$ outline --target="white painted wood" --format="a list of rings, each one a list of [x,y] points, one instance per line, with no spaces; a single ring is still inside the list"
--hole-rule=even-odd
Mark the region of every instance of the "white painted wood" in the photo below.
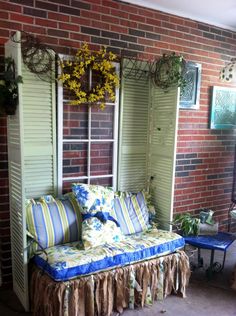
[[[152,178],[150,186],[153,203],[156,209],[158,219],[162,228],[171,229],[168,223],[172,220],[173,212],[173,205],[175,170],[177,132],[178,112],[179,92],[179,88],[172,88],[166,93],[161,89],[153,86],[152,91],[151,119],[150,132],[150,144],[149,167],[149,174]]]
[[[120,129],[119,134],[119,152],[118,175],[118,189],[123,190],[138,191],[144,189],[147,185],[147,175],[148,141],[148,132],[149,110],[150,81],[145,78],[136,79],[135,74],[135,69],[133,69],[133,77],[130,69],[127,68],[128,60],[124,60],[123,71],[129,72],[129,76],[127,78],[123,76],[122,80],[121,89]]]
[[[106,102],[106,106],[110,106],[114,107],[113,134],[113,138],[109,139],[96,139],[92,137],[91,132],[92,110],[89,106],[88,113],[88,138],[86,139],[63,138],[63,102],[69,102],[69,100],[63,98],[63,87],[60,82],[58,85],[58,190],[60,195],[62,193],[63,181],[74,181],[87,180],[87,183],[90,183],[90,180],[93,179],[112,178],[112,185],[115,190],[117,181],[116,178],[117,171],[118,133],[119,109],[119,87],[116,88],[116,99],[114,103]],[[71,176],[73,177],[63,176],[63,144],[79,144],[82,143],[88,143],[87,170],[87,176]],[[91,170],[91,146],[96,143],[112,143],[113,150],[112,167],[112,174],[97,175],[95,176],[91,175],[90,168]],[[114,63],[116,71],[118,75],[120,69],[118,63]],[[69,59],[71,56],[62,56],[61,54],[60,59]],[[90,86],[91,84],[91,73],[90,76]]]
[[[21,302],[25,309],[29,309],[28,289],[27,252],[25,200],[31,198],[36,198],[43,195],[55,193],[57,172],[56,171],[56,141],[55,98],[55,84],[43,81],[29,71],[23,63],[21,57],[20,34],[18,31],[16,35],[17,43],[8,40],[5,46],[5,55],[13,57],[16,65],[17,74],[23,76],[23,84],[19,84],[19,104],[15,115],[8,117],[8,150],[9,172],[10,204],[11,231],[12,249],[13,287]]]

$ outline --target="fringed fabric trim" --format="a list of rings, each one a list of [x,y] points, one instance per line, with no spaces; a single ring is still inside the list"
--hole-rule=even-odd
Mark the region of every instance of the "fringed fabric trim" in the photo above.
[[[151,304],[156,300],[160,300],[172,293],[181,294],[184,298],[186,295],[186,286],[188,285],[190,273],[189,259],[183,250],[178,252],[165,256],[100,273],[83,277],[65,282],[57,282],[53,280],[40,269],[34,267],[31,276],[31,302],[33,315],[42,316],[110,316],[115,312],[122,313],[125,308],[133,308]]]

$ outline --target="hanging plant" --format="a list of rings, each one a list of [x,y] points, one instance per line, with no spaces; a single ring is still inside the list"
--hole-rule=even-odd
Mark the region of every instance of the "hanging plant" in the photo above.
[[[113,101],[115,101],[115,89],[119,84],[119,78],[114,67],[113,62],[116,58],[116,55],[111,52],[107,53],[106,48],[102,48],[96,52],[91,52],[89,49],[86,43],[77,52],[73,60],[64,60],[60,61],[61,71],[59,78],[63,83],[64,87],[69,89],[72,99],[70,102],[71,105],[79,105],[87,102],[90,105],[100,103],[100,108],[104,109],[106,99]],[[94,75],[96,75],[96,81],[94,84]]]
[[[3,113],[9,115],[15,114],[16,108],[18,104],[18,85],[19,83],[23,83],[22,76],[16,76],[15,71],[15,67],[14,60],[10,57],[6,58],[5,59],[5,69],[0,76],[0,107]]]
[[[167,91],[170,87],[174,86],[178,86],[179,87],[184,88],[186,84],[186,80],[184,78],[185,62],[182,56],[175,55],[175,53],[173,53],[169,55],[163,54],[163,55],[160,59],[156,61],[155,70],[153,76],[154,81],[157,86]]]

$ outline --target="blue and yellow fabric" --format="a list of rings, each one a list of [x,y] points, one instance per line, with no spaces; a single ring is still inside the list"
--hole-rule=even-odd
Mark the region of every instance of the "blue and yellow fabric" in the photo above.
[[[111,214],[119,223],[123,234],[128,235],[141,232],[147,230],[149,227],[149,211],[147,205],[146,194],[144,191],[136,193],[123,192],[119,192],[114,201],[114,205]]]
[[[71,196],[65,196],[60,199],[55,199],[51,196],[46,196],[39,199],[38,201],[32,200],[27,201],[26,210],[26,217],[27,229],[29,233],[38,243],[37,247],[34,246],[34,250],[38,250],[41,248],[46,248],[65,243],[81,240],[81,214],[76,200]]]
[[[76,183],[72,184],[72,189],[79,204],[82,209],[82,213],[84,214],[89,213],[94,214],[97,212],[109,212],[112,208],[114,196],[114,192],[111,188],[98,185],[92,185],[79,183]]]
[[[82,226],[82,238],[83,244],[85,249],[98,246],[107,243],[112,243],[120,241],[123,239],[123,235],[120,229],[119,224],[116,219],[111,216],[111,212],[113,204],[114,197],[114,193],[112,189],[97,185],[93,185],[83,184],[78,183],[72,185],[72,189],[79,204],[81,208],[82,218],[83,219]]]
[[[47,248],[46,253],[37,254],[34,258],[36,265],[43,269],[56,281],[65,281],[76,277],[114,268],[116,267],[123,266],[136,262],[161,256],[171,253],[183,247],[185,243],[184,238],[176,233],[159,230],[153,228],[141,233],[129,236],[125,236],[122,241],[110,244],[101,245],[96,248],[96,252],[93,248],[85,250],[81,250],[80,244],[76,242],[55,246],[48,249]]]

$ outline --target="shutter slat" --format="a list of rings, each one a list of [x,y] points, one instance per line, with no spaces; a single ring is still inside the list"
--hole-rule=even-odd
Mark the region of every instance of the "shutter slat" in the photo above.
[[[19,84],[19,103],[15,115],[8,117],[8,146],[9,168],[10,198],[11,229],[12,251],[12,262],[13,288],[25,309],[27,312],[29,308],[28,277],[28,264],[25,209],[25,199],[30,198],[35,198],[42,195],[51,194],[55,194],[56,182],[56,171],[55,106],[55,83],[43,81],[25,67],[22,61],[21,52],[21,48],[20,33],[17,31],[16,42],[8,41],[5,46],[5,55],[14,57],[17,74],[23,76],[23,84]]]
[[[146,187],[147,165],[148,137],[148,117],[149,109],[148,111],[149,97],[149,83],[146,79],[138,80],[129,76],[129,78],[122,78],[121,113],[119,156],[118,175],[118,189],[123,190],[138,191]]]
[[[157,211],[157,217],[161,223],[161,227],[167,229],[171,229],[168,223],[172,220],[173,208],[174,173],[175,167],[176,139],[178,108],[178,89],[176,88],[169,89],[167,93],[157,87],[153,87],[152,94],[153,99],[152,101],[151,124],[150,151],[149,171],[153,179],[151,183],[151,193],[154,205]]]

